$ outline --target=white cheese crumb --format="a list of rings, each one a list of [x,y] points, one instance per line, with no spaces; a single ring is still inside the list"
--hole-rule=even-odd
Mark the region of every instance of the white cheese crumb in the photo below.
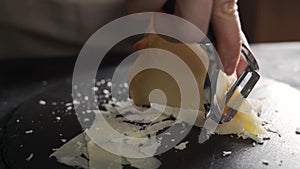
[[[223,157],[231,155],[233,153],[230,151],[223,151],[222,157],[223,155]]]
[[[98,91],[99,89],[100,88],[93,86],[95,87],[92,87],[93,92],[94,91]]]
[[[58,148],[52,148],[52,151],[56,151],[60,149]]]
[[[176,139],[171,139],[171,142],[174,142],[175,140]]]
[[[33,133],[33,130],[29,130],[25,131],[25,134],[29,134]]]
[[[85,100],[87,101],[89,99],[88,96],[85,96],[84,99]]]
[[[18,123],[21,121],[18,119],[15,121]]]
[[[42,105],[46,105],[46,101],[43,100],[39,100],[39,104]]]
[[[99,81],[101,82],[99,83],[104,84],[105,82],[105,80],[103,79]]]
[[[183,142],[174,147],[174,148],[178,150],[182,150],[186,149],[186,147],[189,142],[190,141],[187,141]]]
[[[33,153],[29,153],[31,154],[26,158],[26,161],[30,161],[33,157]]]
[[[101,84],[100,80],[99,82],[98,80],[96,83],[96,86],[100,86]]]
[[[171,133],[170,132],[166,132],[163,134],[167,135],[171,135]]]
[[[56,120],[60,121],[58,120],[61,120],[61,117],[57,116],[56,119]]]
[[[65,143],[67,140],[68,139],[61,139],[61,142]]]
[[[269,161],[265,160],[264,161],[263,159],[262,164],[267,165],[269,165]]]
[[[297,127],[295,132],[297,133],[295,134],[300,134],[300,127]]]
[[[72,103],[66,103],[65,106],[72,106]]]
[[[76,105],[81,103],[77,100],[73,100],[73,104]]]
[[[180,134],[182,134],[186,131],[184,130],[182,130],[181,129]]]
[[[112,85],[112,82],[108,82],[107,85],[109,87],[113,86]]]
[[[105,89],[104,88],[103,92],[106,96],[107,95],[110,93],[109,90]]]

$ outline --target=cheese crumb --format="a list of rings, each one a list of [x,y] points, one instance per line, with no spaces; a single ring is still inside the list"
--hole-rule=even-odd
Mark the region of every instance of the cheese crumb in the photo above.
[[[29,153],[31,154],[26,158],[26,161],[30,161],[33,157],[33,153]]]
[[[106,96],[107,95],[110,93],[109,90],[105,89],[104,88],[103,92]]]
[[[68,106],[66,110],[72,110],[72,106],[69,106],[69,108]]]
[[[39,100],[39,104],[42,105],[46,105],[46,101],[43,100]]]
[[[163,134],[167,135],[171,135],[171,133],[170,132],[166,132]]]
[[[25,134],[29,134],[33,133],[33,130],[29,130],[25,131]]]
[[[223,151],[223,156],[222,154],[223,157],[231,155],[233,153],[230,151]]]
[[[67,140],[68,139],[61,139],[61,142],[65,143]]]
[[[178,150],[182,150],[186,149],[187,145],[189,142],[190,141],[187,141],[183,142],[174,147],[174,148]]]
[[[93,86],[95,87],[92,87],[93,92],[94,91],[98,91],[99,89],[100,88]]]
[[[77,100],[73,100],[72,104],[73,103],[75,105],[79,104],[81,103]]]
[[[113,86],[112,85],[112,82],[108,82],[107,85],[109,87]]]

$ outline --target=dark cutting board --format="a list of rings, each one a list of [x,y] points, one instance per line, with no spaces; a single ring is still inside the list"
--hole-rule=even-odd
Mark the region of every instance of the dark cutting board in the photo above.
[[[212,136],[208,141],[203,144],[198,143],[199,128],[193,128],[189,134],[183,141],[189,140],[187,148],[183,151],[176,151],[172,149],[158,157],[162,163],[161,168],[174,168],[181,169],[204,168],[220,168],[224,169],[243,168],[280,168],[289,169],[300,168],[300,136],[295,133],[296,127],[300,127],[300,92],[293,88],[285,84],[273,81],[262,79],[252,93],[252,97],[262,100],[264,107],[261,117],[267,121],[272,122],[269,125],[272,130],[277,130],[278,133],[269,132],[270,140],[266,140],[262,145],[253,146],[253,141],[249,139],[245,140],[234,137],[226,136]],[[7,165],[11,169],[60,169],[73,168],[57,163],[55,158],[48,158],[49,154],[53,153],[52,148],[57,148],[63,144],[61,139],[70,139],[78,134],[82,131],[73,110],[65,112],[65,103],[71,102],[71,84],[67,82],[61,82],[54,87],[36,96],[22,104],[10,120],[7,125],[5,138],[3,142],[3,157]],[[231,155],[226,157],[222,157],[222,151],[232,151]],[[46,100],[46,105],[38,104],[39,100]],[[30,160],[26,160],[32,152],[33,156]],[[24,133],[31,129],[33,133],[26,134]],[[269,161],[268,165],[263,164],[262,161]],[[51,105],[50,102],[56,102],[58,105]],[[61,117],[61,121],[56,119],[57,115]]]

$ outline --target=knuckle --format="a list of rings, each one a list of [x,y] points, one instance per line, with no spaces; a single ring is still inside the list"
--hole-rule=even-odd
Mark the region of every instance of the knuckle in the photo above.
[[[235,15],[233,14],[237,13],[238,6],[237,5],[237,0],[216,0],[214,4],[214,14],[218,14],[225,15],[223,14],[231,15]]]

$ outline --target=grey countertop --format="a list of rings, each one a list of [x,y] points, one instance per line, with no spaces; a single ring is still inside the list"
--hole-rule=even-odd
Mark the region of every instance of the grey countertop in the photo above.
[[[65,81],[69,84],[72,73],[73,66],[75,61],[74,58],[66,58],[64,59],[49,59],[18,61],[0,61],[0,74],[1,78],[0,89],[0,139],[1,143],[3,128],[7,119],[11,118],[13,113],[17,110],[18,112],[18,107],[27,108],[32,111],[32,107],[26,105],[35,95],[43,93],[59,83]],[[300,80],[299,76],[300,70],[300,42],[294,42],[292,43],[284,43],[262,44],[253,44],[252,47],[260,66],[260,72],[263,76],[287,83],[300,90]],[[1,157],[0,160],[0,168],[4,167],[1,162]],[[25,101],[25,106],[21,104]]]
[[[260,66],[260,71],[261,75],[267,77],[280,81],[287,83],[296,88],[300,90],[300,42],[291,42],[287,43],[274,43],[260,44],[256,44],[252,45],[252,49],[255,54]]]

